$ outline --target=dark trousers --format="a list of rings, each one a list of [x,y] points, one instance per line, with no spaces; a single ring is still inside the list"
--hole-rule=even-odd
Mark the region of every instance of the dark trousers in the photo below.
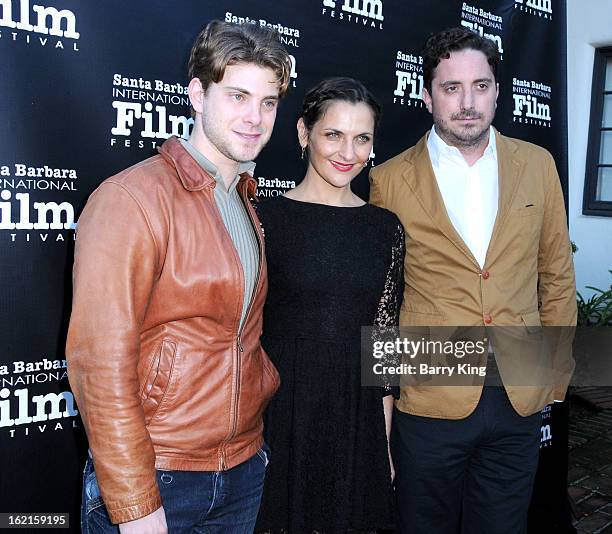
[[[157,471],[157,480],[165,512],[169,534],[251,534],[254,528],[263,489],[264,477],[269,456],[269,450],[266,444],[250,459],[227,471],[215,472]],[[92,460],[88,459],[84,473],[81,526],[83,534],[118,534],[119,530],[118,526],[111,523],[100,493]]]
[[[539,454],[541,416],[539,412],[527,417],[520,417],[512,407],[503,387],[483,387],[483,393],[475,411],[465,419],[452,420],[415,416],[394,410],[391,444],[396,475],[395,479],[399,529],[402,534],[518,534],[526,532],[526,521]]]

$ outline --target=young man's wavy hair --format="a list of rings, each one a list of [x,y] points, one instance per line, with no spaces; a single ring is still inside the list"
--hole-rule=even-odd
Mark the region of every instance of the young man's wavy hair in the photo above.
[[[291,61],[287,52],[279,41],[278,33],[271,29],[253,24],[234,25],[214,19],[198,35],[191,50],[188,66],[189,80],[198,77],[205,92],[212,83],[217,83],[222,80],[227,66],[239,64],[251,64],[270,69],[275,73],[279,87],[279,97],[284,96],[288,89],[291,70]]]
[[[423,75],[425,87],[431,95],[432,85],[435,70],[442,59],[448,59],[451,53],[469,49],[480,51],[485,55],[493,73],[496,82],[498,79],[498,73],[500,61],[500,55],[496,44],[492,41],[464,27],[455,27],[440,32],[431,36],[426,42],[422,51],[423,61]]]

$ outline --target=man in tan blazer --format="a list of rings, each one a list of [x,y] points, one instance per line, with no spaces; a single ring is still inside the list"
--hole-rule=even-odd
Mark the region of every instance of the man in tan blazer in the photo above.
[[[575,281],[562,192],[552,156],[544,148],[504,136],[491,127],[499,89],[497,79],[499,56],[495,44],[464,28],[454,28],[432,36],[424,47],[424,99],[435,125],[417,144],[371,171],[371,202],[397,213],[406,230],[405,289],[400,321],[401,326],[479,326],[491,331],[486,383],[429,385],[423,383],[403,386],[394,414],[392,444],[401,532],[436,534],[449,533],[516,534],[524,531],[539,452],[541,408],[555,400],[563,400],[571,371],[568,335],[557,333],[548,344],[551,365],[543,364],[545,354],[524,354],[523,345],[509,342],[494,327],[514,327],[521,335],[546,337],[541,327],[576,325]]]

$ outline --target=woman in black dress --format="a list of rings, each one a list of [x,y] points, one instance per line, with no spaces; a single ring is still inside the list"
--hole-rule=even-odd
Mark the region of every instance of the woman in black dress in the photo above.
[[[260,204],[258,210],[265,235],[269,282],[268,298],[264,313],[263,346],[280,372],[282,385],[266,411],[265,435],[272,452],[257,529],[266,531],[296,533],[366,531],[393,527],[392,463],[387,449],[393,398],[387,388],[361,387],[360,338],[362,326],[397,324],[403,284],[404,233],[398,218],[389,211],[367,204],[350,190],[351,180],[367,165],[381,109],[369,91],[358,81],[348,78],[329,78],[308,91],[297,127],[302,154],[308,154],[308,167],[304,179],[295,189]]]

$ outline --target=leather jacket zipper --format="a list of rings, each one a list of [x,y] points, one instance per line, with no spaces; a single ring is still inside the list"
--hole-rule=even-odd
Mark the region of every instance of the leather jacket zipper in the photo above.
[[[241,354],[245,351],[242,343],[241,336],[252,308],[257,292],[260,280],[262,268],[264,250],[263,245],[263,241],[256,227],[256,223],[249,209],[253,210],[253,206],[248,206],[248,192],[245,188],[245,194],[246,200],[240,195],[242,201],[254,231],[257,239],[259,251],[259,261],[257,273],[252,295],[243,320],[239,328],[236,339],[236,362],[233,389],[233,395],[232,402],[234,408],[231,413],[231,426],[230,431],[220,448],[221,449],[220,462],[220,470],[224,471],[228,469],[225,460],[225,445],[234,437],[237,426],[237,413],[239,398],[239,389],[241,370]]]
[[[219,444],[218,453],[219,463],[218,461],[219,471],[224,471],[228,469],[225,459],[225,446],[232,438],[235,432],[237,415],[238,389],[239,380],[240,357],[236,350],[233,365],[236,370],[234,374],[234,379],[232,385],[232,404],[233,408],[230,414],[230,430],[223,441]],[[215,199],[214,194],[212,188],[210,192],[213,208],[220,223],[219,227],[223,229],[234,249],[234,254],[236,258],[239,270],[243,273],[243,268],[234,245],[230,234],[226,227]],[[241,280],[244,288],[244,273]],[[238,335],[240,331],[239,328]]]

